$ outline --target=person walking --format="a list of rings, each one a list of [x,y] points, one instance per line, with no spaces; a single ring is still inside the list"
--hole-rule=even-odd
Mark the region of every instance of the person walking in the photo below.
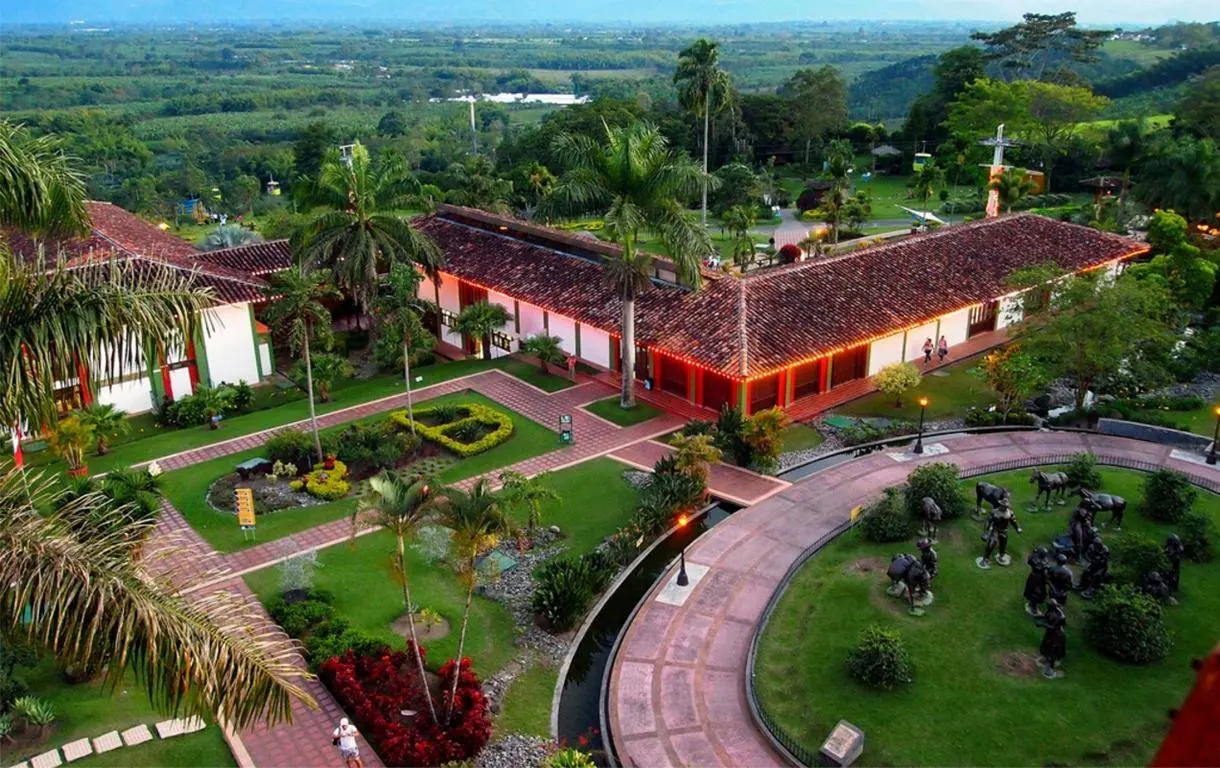
[[[949,346],[946,337],[942,335],[939,340],[937,351],[938,357],[940,362],[943,363],[949,352]]]
[[[928,365],[931,361],[934,348],[933,341],[929,336],[925,341],[922,348],[925,356],[924,362]]]
[[[351,724],[348,718],[342,718],[338,727],[332,732],[332,743],[337,746],[346,768],[363,768],[363,764],[359,754],[357,739],[359,732],[357,728]]]

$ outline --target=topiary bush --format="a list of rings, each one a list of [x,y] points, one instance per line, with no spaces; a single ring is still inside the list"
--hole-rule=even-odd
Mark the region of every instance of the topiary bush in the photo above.
[[[848,671],[852,677],[871,687],[890,690],[898,686],[912,683],[914,679],[914,666],[905,647],[901,634],[897,629],[888,629],[873,623],[862,631],[856,646],[848,654]]]
[[[937,503],[946,518],[955,517],[965,513],[969,506],[966,498],[958,484],[959,468],[956,464],[936,462],[920,466],[909,474],[904,494],[908,517],[916,517],[922,514],[922,502],[925,497],[930,497]]]
[[[895,488],[887,488],[882,498],[869,505],[863,512],[859,521],[861,534],[867,540],[875,542],[892,542],[905,540],[910,534],[911,520],[903,499]]]
[[[1123,584],[1137,586],[1151,571],[1157,571],[1163,576],[1168,573],[1170,566],[1167,556],[1158,542],[1146,536],[1134,533],[1129,533],[1120,537],[1110,539],[1109,543],[1111,551],[1111,573],[1116,581]]]
[[[312,437],[306,433],[298,430],[288,429],[277,434],[266,442],[263,447],[263,454],[269,461],[295,465],[299,471],[306,470],[312,466],[316,459]]]
[[[1179,535],[1184,546],[1186,558],[1196,562],[1207,562],[1211,560],[1214,553],[1215,527],[1209,517],[1202,513],[1192,511],[1186,514],[1177,526]]]
[[[1191,510],[1197,497],[1197,490],[1183,474],[1167,469],[1161,469],[1147,476],[1144,483],[1143,497],[1140,508],[1143,514],[1156,521],[1167,523],[1179,523]]]
[[[1067,465],[1064,470],[1072,487],[1079,487],[1095,491],[1100,489],[1102,484],[1102,476],[1097,467],[1097,458],[1093,453],[1081,452],[1073,455],[1072,459]]]
[[[1097,592],[1093,600],[1085,606],[1085,636],[1091,644],[1104,654],[1121,661],[1136,664],[1148,664],[1164,658],[1172,646],[1172,640],[1162,618],[1162,609],[1157,601],[1130,586],[1107,585]]]

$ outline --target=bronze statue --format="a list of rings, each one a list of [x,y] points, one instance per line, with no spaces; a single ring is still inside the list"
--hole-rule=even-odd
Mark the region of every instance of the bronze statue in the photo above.
[[[984,533],[981,537],[985,544],[985,551],[982,557],[976,559],[976,565],[981,569],[985,570],[991,568],[989,562],[993,554],[998,550],[994,561],[999,565],[1005,567],[1011,564],[1011,558],[1007,555],[1008,529],[1010,525],[1020,534],[1021,529],[1013,512],[1005,503],[992,510]]]
[[[1012,495],[1007,489],[984,482],[978,482],[976,486],[976,508],[972,519],[982,520],[982,505],[984,501],[988,502],[993,510],[1001,506],[1008,506]]]
[[[1069,524],[1069,533],[1074,557],[1078,561],[1082,560],[1092,538],[1093,510],[1084,504],[1080,504],[1074,511]]]
[[[920,562],[927,573],[929,581],[934,580],[938,572],[938,555],[933,546],[933,541],[924,537],[917,542],[917,547],[920,551]]]
[[[1181,563],[1185,553],[1185,549],[1178,534],[1170,534],[1167,538],[1164,547],[1165,552],[1169,560],[1171,567],[1167,581],[1168,586],[1173,594],[1179,591]]]
[[[1050,509],[1053,497],[1056,493],[1055,503],[1061,505],[1065,504],[1065,496],[1070,482],[1067,474],[1063,472],[1044,472],[1036,466],[1032,472],[1029,483],[1038,485],[1038,491],[1035,495],[1034,508],[1038,507],[1038,501],[1045,493],[1045,509]]]
[[[1040,605],[1047,600],[1047,576],[1046,572],[1049,555],[1045,547],[1037,546],[1027,559],[1027,564],[1030,568],[1030,572],[1025,583],[1024,592],[1027,614],[1036,617],[1044,615]]]
[[[1109,494],[1101,494],[1082,487],[1073,492],[1080,497],[1083,505],[1089,507],[1092,512],[1111,511],[1111,517],[1109,522],[1114,524],[1114,530],[1121,530],[1122,523],[1127,503],[1123,497]]]
[[[937,542],[938,523],[943,519],[943,512],[932,497],[925,497],[922,501],[922,512],[924,520],[924,528],[921,535],[930,540],[933,544]]]
[[[910,607],[910,614],[918,616],[923,614],[922,606],[930,605],[934,596],[929,590],[930,576],[918,558],[910,554],[895,554],[886,573],[892,583],[886,592],[892,596],[901,596],[905,591]]]
[[[1100,535],[1094,537],[1087,552],[1088,564],[1080,579],[1080,588],[1083,598],[1091,599],[1095,591],[1108,581],[1109,577],[1108,568],[1110,553],[1109,549],[1103,542]]]
[[[1045,632],[1039,647],[1040,659],[1044,677],[1051,679],[1063,676],[1063,672],[1055,667],[1066,657],[1066,617],[1062,604],[1053,596],[1049,601],[1044,620]]]
[[[1061,553],[1056,556],[1056,564],[1047,570],[1047,578],[1050,597],[1061,606],[1066,607],[1068,594],[1075,586],[1074,574],[1068,565],[1067,556]]]
[[[1139,590],[1145,594],[1161,603],[1167,603],[1174,604],[1176,602],[1172,596],[1168,585],[1158,571],[1151,571],[1144,577],[1139,586]]]

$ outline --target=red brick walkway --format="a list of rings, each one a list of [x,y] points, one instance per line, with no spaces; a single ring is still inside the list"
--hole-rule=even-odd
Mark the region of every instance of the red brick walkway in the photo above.
[[[852,508],[879,495],[885,487],[901,483],[913,468],[928,461],[951,461],[967,469],[1018,459],[1034,459],[1090,450],[1103,457],[1166,466],[1220,484],[1220,469],[1173,458],[1169,447],[1120,438],[1078,433],[1019,432],[947,437],[936,440],[950,450],[945,454],[900,463],[885,453],[875,453],[822,471],[723,521],[688,548],[686,560],[693,577],[681,603],[661,594],[676,575],[674,568],[658,583],[626,631],[612,670],[608,695],[609,720],[614,748],[624,766],[753,766],[786,765],[752,721],[746,696],[745,681],[748,649],[764,608],[790,566],[810,546],[849,518]],[[668,594],[683,595],[681,588],[670,587]]]

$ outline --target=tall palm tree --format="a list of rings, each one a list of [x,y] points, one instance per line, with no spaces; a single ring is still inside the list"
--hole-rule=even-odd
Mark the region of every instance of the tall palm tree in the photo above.
[[[366,147],[357,142],[353,147],[349,163],[332,152],[324,162],[309,199],[326,208],[293,237],[293,249],[310,268],[325,267],[332,271],[336,283],[350,294],[366,310],[374,299],[379,278],[396,261],[414,262],[434,280],[443,262],[442,254],[430,237],[416,230],[402,210],[413,206],[419,186],[400,156],[390,155],[373,165]]]
[[[688,221],[680,201],[706,185],[719,183],[687,158],[672,151],[658,129],[644,122],[616,128],[605,126],[605,135],[599,139],[586,135],[559,134],[551,149],[567,170],[542,205],[546,214],[572,217],[594,212],[602,214],[607,235],[621,247],[621,255],[606,259],[604,272],[621,299],[622,408],[634,407],[634,309],[636,297],[651,285],[653,255],[637,249],[641,231],[659,235],[682,280],[697,288],[700,282],[700,259],[713,250],[707,230]]]
[[[83,669],[110,668],[110,680],[121,680],[128,669],[141,679],[155,707],[169,711],[182,710],[220,718],[238,730],[263,719],[270,724],[290,720],[293,699],[317,706],[302,685],[308,674],[295,662],[295,653],[247,602],[224,590],[207,595],[177,596],[128,555],[132,526],[153,526],[152,520],[130,522],[123,507],[114,507],[100,494],[88,493],[59,505],[55,486],[41,477],[28,480],[10,465],[0,476],[0,585],[0,626],[15,636],[47,648],[61,661]],[[86,537],[73,534],[73,520],[92,519],[95,523]]]
[[[411,395],[410,355],[420,340],[431,338],[431,334],[423,322],[423,317],[434,305],[417,297],[420,281],[419,272],[411,266],[399,263],[392,266],[389,275],[379,290],[375,305],[375,311],[384,327],[396,334],[401,339],[408,414],[411,432],[415,433]]]
[[[323,270],[309,270],[300,265],[270,276],[267,294],[271,300],[265,311],[264,319],[287,339],[291,354],[302,351],[311,424],[318,461],[323,460],[314,396],[313,365],[311,359],[311,342],[316,342],[325,349],[330,347],[332,337],[330,312],[321,302],[326,299],[340,297],[340,292],[328,282],[329,275]]]
[[[944,171],[932,161],[927,161],[912,176],[909,185],[916,197],[921,200],[921,227],[926,227],[926,215],[928,202],[935,191],[936,187],[944,182]]]
[[[739,205],[731,206],[721,217],[722,221],[732,236],[732,248],[734,259],[744,270],[749,258],[754,253],[754,241],[750,234],[750,230],[755,226],[757,219],[753,205]]]
[[[362,519],[362,513],[368,513],[362,520],[367,524],[380,526],[394,533],[397,544],[397,565],[401,578],[405,611],[408,619],[409,633],[421,683],[425,693],[432,722],[438,722],[437,715],[431,692],[426,682],[426,675],[417,635],[410,591],[409,574],[405,553],[406,542],[417,537],[421,526],[432,518],[436,512],[430,493],[429,481],[424,478],[407,479],[400,475],[384,471],[369,479],[369,488],[351,517],[353,538]]]
[[[0,424],[11,425],[27,422],[34,431],[55,423],[54,382],[76,378],[80,362],[85,362],[96,380],[116,379],[145,367],[146,343],[170,344],[174,339],[189,338],[201,321],[200,312],[212,304],[211,291],[194,286],[192,274],[153,265],[114,260],[73,269],[41,262],[22,262],[16,256],[0,254],[0,389]]]
[[[509,201],[513,195],[513,183],[496,175],[494,163],[486,156],[477,155],[466,159],[464,162],[451,164],[447,171],[450,188],[445,197],[452,204],[478,208],[497,214],[510,214],[512,210]]]
[[[59,139],[53,135],[33,137],[24,126],[0,119],[0,226],[12,227],[31,233],[55,236],[81,234],[87,229],[89,217],[84,204],[86,186],[84,177],[77,169],[73,160],[61,151]]]
[[[501,486],[500,492],[504,505],[510,509],[526,512],[527,534],[532,538],[540,520],[542,504],[560,500],[559,495],[547,485],[548,473],[529,478],[517,471],[507,470],[498,475]]]
[[[1000,202],[1004,204],[1006,213],[1011,213],[1013,206],[1034,191],[1037,185],[1027,177],[1025,169],[1015,168],[1008,168],[991,180],[988,187],[998,192]]]
[[[678,64],[672,80],[679,88],[679,98],[681,105],[703,121],[703,158],[702,169],[706,177],[709,170],[709,152],[711,115],[713,111],[718,112],[726,107],[731,88],[729,75],[719,66],[719,50],[718,43],[701,38],[680,52]],[[707,224],[707,199],[708,187],[705,179],[702,186],[701,223],[705,228]]]
[[[473,593],[478,580],[477,559],[495,546],[501,538],[512,533],[514,529],[513,521],[505,514],[501,497],[493,489],[488,478],[479,479],[469,492],[454,487],[443,489],[435,502],[439,511],[439,522],[451,530],[451,537],[460,560],[459,575],[467,589],[456,660],[461,665]],[[450,720],[459,677],[455,672],[452,690],[447,703],[445,722]]]

